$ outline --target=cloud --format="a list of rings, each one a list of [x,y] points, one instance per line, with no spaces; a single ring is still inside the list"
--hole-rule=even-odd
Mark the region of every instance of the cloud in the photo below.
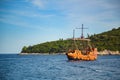
[[[1,15],[0,18],[0,22],[14,25],[18,27],[27,27],[32,28],[32,25],[28,22],[24,20],[24,19],[14,15],[9,15],[11,14],[7,15],[3,14],[5,15]]]
[[[29,2],[33,4],[35,6],[41,9],[43,9],[45,7],[44,3],[40,0],[29,0]]]
[[[92,1],[84,0],[27,0],[28,3],[31,3],[29,7],[29,9],[25,10],[24,9],[20,10],[10,10],[12,11],[7,10],[10,12],[14,15],[14,14],[19,17],[20,16],[21,18],[21,15],[23,19],[28,18],[32,20],[33,19],[34,19],[40,23],[40,21],[47,23],[51,23],[52,26],[55,27],[53,24],[58,21],[66,20],[65,21],[67,22],[63,26],[67,24],[69,25],[65,26],[66,27],[68,26],[72,28],[75,26],[83,24],[95,24],[100,26],[104,24],[110,24],[112,23],[120,25],[117,23],[120,22],[120,19],[117,18],[120,17],[118,7],[119,9],[118,3],[117,3],[113,0],[99,0],[101,1],[95,0],[90,0]],[[23,23],[17,24],[22,25],[28,25],[24,23],[24,20]],[[36,8],[37,6],[39,8]],[[46,26],[45,23],[44,26]],[[36,7],[34,7],[35,5]]]
[[[40,18],[49,18],[54,16],[56,15],[50,14],[43,14],[36,12],[30,11],[26,11],[14,10],[15,11],[10,11],[13,13],[18,15],[27,17]]]
[[[28,24],[25,22],[15,19],[14,20],[14,16],[5,16],[8,18],[0,18],[0,22],[1,22],[14,25],[24,27],[28,27]]]
[[[75,22],[75,24],[77,20],[78,24],[81,22],[102,22],[100,21],[106,19],[110,20],[114,19],[113,20],[120,16],[118,13],[119,12],[120,12],[119,8],[120,6],[118,6],[118,2],[117,4],[114,0],[110,0],[112,1],[110,3],[109,0],[99,0],[101,1],[95,0],[90,0],[92,1],[84,0],[67,0],[63,1],[59,2],[61,3],[57,3],[60,5],[58,5],[61,11],[62,12],[66,15],[69,20],[71,20],[71,22]]]
[[[51,30],[50,24],[51,25],[49,20],[47,20],[49,21],[45,20],[46,22],[40,20],[38,16],[42,17],[40,16],[42,15],[37,15],[36,19],[35,17],[33,21],[32,18],[25,18],[20,16],[10,15],[12,14],[7,15],[3,14],[5,15],[0,15],[0,22],[7,24],[10,24],[16,26],[16,27],[27,28],[35,29],[36,30],[37,29],[43,31],[53,31],[53,27]],[[41,16],[46,19],[47,18],[50,16],[48,15],[49,16],[43,16],[45,17]],[[12,25],[11,27],[13,27]],[[44,25],[45,24],[47,25]],[[48,29],[45,29],[46,28]]]

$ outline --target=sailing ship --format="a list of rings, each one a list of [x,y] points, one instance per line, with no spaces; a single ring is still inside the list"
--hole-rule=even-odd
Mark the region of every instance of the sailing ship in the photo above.
[[[75,46],[74,45],[75,48],[71,50],[70,48],[66,54],[68,59],[69,60],[81,60],[88,61],[92,61],[97,59],[97,55],[98,51],[97,53],[97,48],[96,48],[93,46],[91,46],[90,41],[90,39],[85,39],[83,35],[83,29],[85,29],[83,26],[83,24],[82,24],[82,28],[78,28],[81,29],[82,29],[82,31],[81,38],[74,38],[75,30],[73,30],[73,43]],[[77,42],[78,40],[80,44],[79,43],[79,47],[78,48]]]

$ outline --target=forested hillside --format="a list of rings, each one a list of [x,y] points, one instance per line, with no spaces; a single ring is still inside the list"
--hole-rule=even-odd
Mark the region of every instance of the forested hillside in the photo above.
[[[120,51],[120,27],[117,29],[115,29],[115,28],[109,31],[98,34],[91,35],[89,38],[91,39],[91,43],[95,45],[94,46],[98,48],[99,51],[105,50],[105,49],[113,51]],[[21,53],[61,53],[65,52],[69,49],[73,49],[74,47],[73,40],[67,39],[69,40],[64,40],[60,39],[62,40],[47,42],[31,46],[26,47],[26,46],[23,47]],[[79,44],[82,42],[78,41],[77,40],[77,44]],[[80,47],[79,45],[78,47]]]
[[[95,34],[91,36],[90,37],[90,38],[92,42],[92,44],[93,42],[95,46],[99,48],[98,49],[99,51],[107,49],[107,50],[116,51],[118,51],[116,50],[120,51],[120,27],[117,29],[115,29],[115,28],[109,31],[105,32],[104,32],[100,34],[95,35]]]

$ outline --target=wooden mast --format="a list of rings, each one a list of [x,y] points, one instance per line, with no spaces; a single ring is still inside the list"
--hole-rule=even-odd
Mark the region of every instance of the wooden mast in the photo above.
[[[75,38],[75,29],[73,29],[73,41]]]
[[[81,28],[75,28],[77,29],[81,29],[81,39],[85,38],[84,37],[83,33],[83,29],[87,29],[89,28],[84,28],[83,25],[83,23]]]

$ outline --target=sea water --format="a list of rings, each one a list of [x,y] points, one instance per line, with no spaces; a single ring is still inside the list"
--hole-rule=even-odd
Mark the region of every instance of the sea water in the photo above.
[[[9,54],[0,54],[0,80],[120,80],[120,56],[115,55],[99,56],[97,60],[95,61],[68,61],[66,55],[27,55]]]

